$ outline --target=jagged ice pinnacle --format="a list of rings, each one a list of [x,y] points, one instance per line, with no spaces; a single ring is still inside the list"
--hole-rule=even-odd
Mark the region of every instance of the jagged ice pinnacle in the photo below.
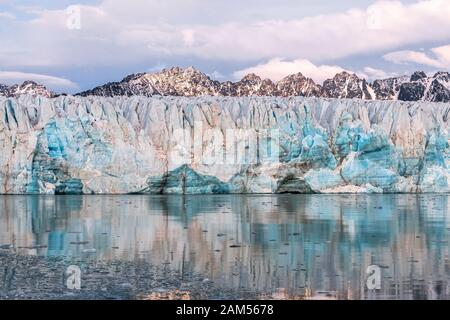
[[[450,192],[448,103],[349,100],[345,99],[261,97],[82,97],[64,96],[50,98],[22,95],[17,98],[0,97],[0,194],[176,193],[245,193],[320,192],[324,193],[349,192]]]

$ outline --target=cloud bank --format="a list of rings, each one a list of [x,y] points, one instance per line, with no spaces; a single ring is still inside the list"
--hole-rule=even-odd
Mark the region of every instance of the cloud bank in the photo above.
[[[280,58],[275,58],[270,60],[266,63],[247,68],[237,71],[233,74],[236,79],[240,79],[250,73],[254,73],[264,78],[268,78],[274,81],[278,81],[287,76],[296,73],[301,72],[303,75],[313,79],[317,83],[321,83],[327,79],[332,78],[337,73],[344,71],[344,69],[338,66],[321,65],[317,66],[311,62],[305,59],[299,59],[291,61],[287,61]]]
[[[78,89],[78,85],[75,83],[67,79],[46,75],[31,73],[11,71],[0,71],[0,83],[10,85],[19,84],[27,80],[36,81],[34,82],[40,83],[51,89],[56,90],[67,90]]]
[[[409,50],[401,51],[397,51],[389,53],[383,56],[384,59],[395,63],[412,63],[434,67],[439,68],[450,68],[450,44],[445,46],[438,47],[430,49],[430,54],[422,51],[413,51]]]
[[[15,66],[93,65],[98,64],[109,65],[164,56],[188,56],[206,59],[241,61],[258,61],[282,57],[289,59],[307,59],[315,63],[329,59],[334,59],[372,52],[388,50],[425,41],[450,40],[450,5],[448,0],[430,0],[407,4],[397,1],[378,1],[365,9],[351,9],[344,12],[305,17],[296,20],[226,21],[216,24],[203,20],[201,9],[197,14],[192,11],[205,1],[167,1],[167,5],[158,1],[159,10],[155,11],[155,1],[128,1],[126,5],[116,0],[105,0],[94,6],[80,6],[81,17],[79,30],[70,30],[66,28],[67,14],[66,10],[44,10],[38,13],[34,19],[25,21],[16,21],[7,27],[15,29],[14,38],[9,38],[7,33],[0,33],[0,37],[8,51],[16,51],[16,56],[4,56],[3,64]],[[174,22],[181,10],[169,10],[169,4],[189,8],[188,12],[198,15],[198,19],[180,18],[180,22]],[[212,4],[206,8],[215,8]]]
[[[67,20],[73,18],[65,8],[57,10],[40,7],[16,6],[17,12],[0,14],[0,20],[4,20],[0,32],[0,68],[11,70],[31,70],[46,74],[50,70],[90,70],[85,73],[95,76],[96,71],[120,66],[121,70],[142,71],[155,64],[177,65],[200,64],[211,66],[210,73],[214,71],[221,75],[238,77],[247,72],[254,72],[273,79],[278,79],[288,73],[301,72],[319,82],[337,72],[347,69],[372,77],[388,74],[380,64],[397,63],[414,63],[436,68],[449,68],[449,49],[445,46],[437,46],[450,42],[450,2],[446,0],[421,0],[415,1],[385,0],[375,1],[367,7],[351,8],[347,5],[330,1],[328,6],[334,6],[336,10],[324,10],[322,14],[301,14],[313,1],[282,0],[278,2],[266,0],[250,0],[243,2],[220,0],[130,0],[125,3],[120,0],[102,0],[90,5],[79,5],[79,28],[68,28]],[[422,52],[415,49],[431,43],[437,47],[427,52]],[[369,60],[354,66],[353,62],[359,59]],[[379,62],[376,68],[369,67],[375,59]]]

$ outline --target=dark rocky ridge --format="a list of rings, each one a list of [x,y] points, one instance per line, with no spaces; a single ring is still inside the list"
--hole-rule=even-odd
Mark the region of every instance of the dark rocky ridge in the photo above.
[[[369,90],[368,84],[365,79],[361,79],[354,74],[350,74],[346,72],[342,72],[335,75],[334,79],[329,79],[324,82],[321,92],[321,97],[332,98],[355,98],[372,100]]]
[[[35,96],[41,96],[50,98],[56,96],[56,94],[48,89],[44,86],[33,81],[26,81],[21,84],[17,84],[10,86],[0,84],[0,96],[17,97],[22,94],[29,94]]]
[[[267,79],[263,79],[255,74],[249,74],[237,82],[226,81],[220,82],[212,79],[208,76],[192,67],[184,68],[174,67],[154,73],[140,73],[129,75],[119,82],[111,82],[77,94],[81,96],[144,96],[148,97],[156,95],[167,96],[246,96],[278,96],[282,97],[295,96],[332,98],[354,98],[368,100],[391,100],[414,101],[450,102],[450,72],[438,72],[432,76],[428,76],[423,72],[419,71],[414,73],[410,77],[406,76],[376,80],[370,83],[354,74],[343,72],[337,74],[331,79],[324,81],[323,85],[316,84],[313,80],[300,73],[290,75],[277,82]],[[56,97],[56,94],[48,90],[44,86],[31,81],[27,81],[20,85],[7,86],[0,83],[0,96],[16,97],[22,94],[38,95],[46,97]]]
[[[415,101],[450,102],[450,74],[446,72],[439,72],[430,77],[423,72],[416,72],[410,77],[406,76],[377,80],[371,83],[345,71],[337,74],[331,79],[326,80],[322,85],[317,84],[311,79],[306,77],[300,73],[290,75],[277,82],[268,79],[264,79],[254,74],[247,75],[239,81],[235,82],[228,81],[222,82],[213,80],[205,74],[191,67],[185,69],[175,67],[154,73],[141,73],[128,76],[119,82],[112,82],[78,94],[82,96],[96,95],[101,96],[131,96],[135,95],[150,96],[156,95],[171,96],[246,96],[297,96],[335,98],[354,98],[368,100],[392,100]]]

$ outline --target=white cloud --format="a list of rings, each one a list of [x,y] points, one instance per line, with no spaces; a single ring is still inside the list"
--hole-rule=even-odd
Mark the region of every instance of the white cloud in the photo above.
[[[361,78],[364,78],[370,80],[383,79],[398,76],[398,74],[387,72],[383,70],[370,67],[366,67],[362,70],[353,71],[334,65],[315,65],[310,61],[303,59],[299,59],[291,61],[287,61],[279,58],[274,58],[265,63],[233,72],[234,79],[238,80],[250,73],[254,73],[263,78],[268,78],[274,81],[278,81],[285,77],[299,72],[308,77],[313,79],[316,83],[321,84],[326,80],[334,77],[338,73],[345,71],[350,73],[354,73]]]
[[[397,51],[389,53],[383,56],[384,59],[388,61],[400,64],[403,63],[412,63],[424,65],[439,68],[450,68],[450,45],[438,47],[430,49],[431,55],[425,52],[421,51],[413,51],[409,50],[401,51]]]
[[[173,25],[157,31],[163,32],[164,36],[158,33],[158,38],[165,41],[151,42],[155,37],[154,30],[141,33],[141,40],[151,43],[150,49],[160,51],[163,46],[168,53],[183,55],[189,54],[204,58],[240,60],[267,59],[278,56],[294,59],[300,57],[314,61],[320,61],[345,57],[353,55],[387,50],[424,41],[438,41],[450,39],[450,5],[448,0],[428,0],[407,5],[397,1],[378,1],[366,9],[353,9],[341,13],[316,16],[295,20],[267,20],[249,23],[231,22],[215,25],[194,25],[189,29],[195,36],[186,43],[181,41],[185,29]]]
[[[442,66],[446,68],[450,68],[450,45],[446,45],[446,46],[437,47],[432,49],[431,51],[435,54],[436,58],[441,64]]]
[[[398,75],[397,73],[393,73],[387,72],[383,70],[370,67],[365,67],[362,71],[357,73],[359,76],[370,80],[383,79],[399,76]]]
[[[170,58],[177,59],[194,58],[215,61],[237,61],[246,62],[268,60],[274,57],[284,57],[291,60],[300,58],[317,62],[357,55],[392,50],[408,45],[419,44],[425,41],[448,41],[450,37],[450,5],[448,0],[425,0],[403,5],[401,1],[377,1],[366,9],[352,9],[338,13],[331,13],[307,17],[283,19],[279,15],[273,20],[267,20],[267,14],[260,20],[254,17],[248,21],[241,18],[233,20],[232,15],[223,13],[226,18],[213,21],[208,14],[225,6],[223,0],[219,2],[186,0],[181,1],[131,0],[124,5],[123,1],[113,0],[104,0],[97,5],[81,7],[81,30],[67,30],[66,25],[67,16],[65,10],[41,10],[35,19],[28,21],[18,21],[2,27],[8,29],[0,33],[2,66],[16,67],[29,66],[110,66],[132,64]],[[247,9],[248,4],[235,4],[236,10]],[[4,50],[18,52],[14,55],[7,55]],[[301,9],[301,3],[294,8]],[[220,11],[213,16],[220,16]]]
[[[397,51],[389,53],[383,56],[385,60],[399,64],[406,63],[414,63],[418,64],[431,66],[436,67],[441,67],[441,63],[437,60],[430,57],[424,52],[406,50],[404,51]]]
[[[216,70],[212,72],[213,73],[208,74],[208,76],[215,80],[224,80],[226,78],[223,74]]]
[[[27,80],[31,80],[44,85],[48,88],[54,90],[59,89],[63,90],[68,89],[78,89],[78,85],[75,83],[67,79],[46,75],[41,74],[31,73],[12,71],[0,71],[0,83],[8,85],[18,84],[23,82]]]
[[[146,72],[151,72],[149,73],[158,72],[162,70],[162,69],[167,68],[167,65],[162,63],[159,63],[147,69]]]
[[[344,71],[344,69],[338,66],[322,65],[316,65],[309,61],[304,59],[299,59],[291,61],[287,61],[279,58],[274,58],[263,64],[261,64],[234,72],[233,76],[237,79],[240,79],[250,73],[254,73],[264,78],[268,78],[275,81],[278,81],[289,75],[300,72],[305,76],[312,78],[316,83],[321,83],[325,80],[333,77],[337,73]]]
[[[9,12],[0,12],[0,19],[3,18],[7,19],[12,20],[16,18],[15,15]]]

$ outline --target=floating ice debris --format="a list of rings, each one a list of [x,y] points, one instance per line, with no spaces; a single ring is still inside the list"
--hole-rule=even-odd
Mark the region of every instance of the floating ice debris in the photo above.
[[[31,246],[18,246],[18,249],[36,249],[47,248],[47,246],[45,245],[33,245]]]
[[[75,245],[84,245],[89,243],[89,241],[71,241],[70,244]]]

